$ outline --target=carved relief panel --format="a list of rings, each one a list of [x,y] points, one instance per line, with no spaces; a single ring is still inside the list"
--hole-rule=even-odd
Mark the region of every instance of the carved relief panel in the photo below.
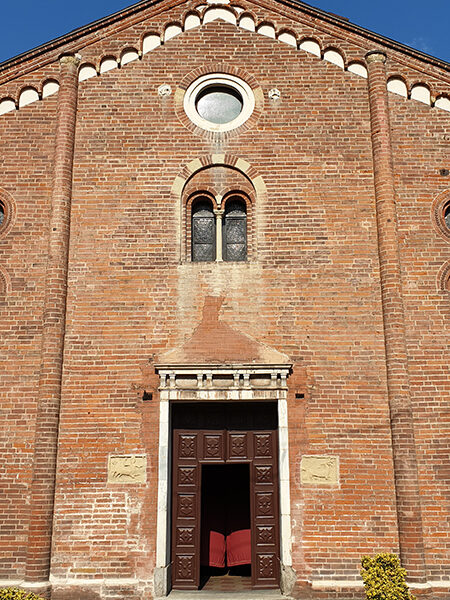
[[[274,441],[272,433],[254,433],[254,458],[273,458],[273,447]]]
[[[227,459],[231,462],[240,462],[248,460],[250,457],[249,450],[248,437],[248,433],[244,432],[228,432],[228,446]]]
[[[273,473],[273,468],[270,464],[270,466],[255,466],[255,479],[257,483],[262,484],[266,483],[270,485],[273,481],[274,476]]]
[[[197,470],[198,470],[196,466],[188,466],[184,467],[178,467],[178,483],[180,486],[187,485],[196,485],[197,481],[196,479],[197,475]]]
[[[219,432],[217,433],[206,433],[202,434],[203,439],[201,460],[206,461],[219,461],[221,462],[225,460],[224,447],[224,432]]]
[[[195,519],[196,515],[196,494],[178,494],[177,511],[177,517],[185,519],[192,518],[190,519]]]
[[[177,527],[176,539],[176,543],[178,547],[184,547],[182,546],[193,547],[195,544],[194,536],[195,532],[195,527]]]
[[[275,542],[275,530],[274,526],[256,526],[256,543],[259,545],[273,545]]]
[[[178,440],[179,440],[178,447],[178,454],[179,458],[196,458],[196,447],[197,435],[188,435],[180,434]]]
[[[178,585],[182,589],[191,589],[191,581],[195,579],[196,563],[195,556],[191,555],[185,555],[177,554],[175,558],[174,565],[174,578]],[[181,587],[184,583],[184,587]]]

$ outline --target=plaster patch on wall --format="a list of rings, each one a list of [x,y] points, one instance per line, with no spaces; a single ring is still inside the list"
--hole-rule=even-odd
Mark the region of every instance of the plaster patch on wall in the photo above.
[[[108,483],[116,483],[120,484],[135,483],[146,483],[147,459],[146,455],[117,455],[108,457]]]
[[[304,456],[301,458],[300,469],[300,479],[302,484],[321,486],[326,485],[335,485],[339,483],[339,462],[337,456]]]
[[[255,31],[255,24],[254,20],[251,16],[247,15],[245,15],[240,19],[239,23],[239,27],[246,30],[251,31]]]
[[[47,81],[43,86],[42,93],[42,97],[45,98],[58,92],[60,87],[58,82],[56,81]]]
[[[16,110],[16,108],[15,104],[13,100],[8,98],[5,98],[0,101],[0,115],[1,115],[5,114],[14,110]]]
[[[34,102],[39,100],[39,96],[37,91],[33,88],[30,87],[25,89],[20,93],[19,100],[19,108],[22,108]]]

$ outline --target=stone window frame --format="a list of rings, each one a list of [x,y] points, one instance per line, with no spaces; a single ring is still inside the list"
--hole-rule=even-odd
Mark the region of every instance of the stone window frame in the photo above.
[[[206,131],[219,133],[232,131],[243,125],[252,115],[256,105],[255,96],[251,86],[243,79],[230,73],[215,72],[202,75],[193,81],[188,87],[185,92],[183,100],[183,107],[185,112],[191,121],[198,127]],[[238,93],[242,100],[242,109],[236,118],[226,123],[214,123],[207,120],[200,115],[197,109],[196,104],[198,98],[201,93],[211,87],[221,87],[231,89]]]
[[[225,262],[247,262],[248,258],[248,235],[247,230],[249,201],[247,197],[238,192],[235,193],[231,192],[225,196],[222,202],[222,209],[223,213],[221,217],[222,235],[222,257]],[[230,250],[226,242],[227,223],[235,221],[245,221],[245,260],[234,260],[227,258],[227,255]],[[228,203],[236,203],[236,200],[240,205],[244,205],[245,209],[245,217],[242,215],[238,217],[227,212],[228,208]]]
[[[217,239],[218,235],[217,230],[217,221],[216,217],[217,207],[217,202],[215,197],[210,192],[200,190],[193,193],[189,198],[187,204],[186,227],[186,237],[188,241],[188,246],[186,249],[186,256],[190,257],[191,262],[203,262],[211,263],[217,261]],[[194,249],[194,243],[192,235],[192,224],[194,217],[193,207],[195,206],[196,202],[203,199],[208,201],[211,203],[212,211],[214,218],[215,244],[214,259],[210,261],[194,261],[193,257]]]
[[[239,188],[231,188],[222,195],[215,194],[212,190],[207,187],[203,187],[198,189],[188,185],[183,194],[183,214],[184,248],[182,262],[189,262],[193,264],[205,264],[210,265],[214,263],[241,264],[246,264],[254,259],[254,209],[255,195],[250,186],[239,186]],[[233,197],[238,197],[245,203],[246,211],[247,241],[247,253],[246,260],[242,261],[228,261],[223,259],[222,221],[225,211],[226,201]],[[206,197],[212,202],[213,210],[216,217],[216,246],[215,259],[212,261],[192,261],[192,207],[195,201],[202,197]]]

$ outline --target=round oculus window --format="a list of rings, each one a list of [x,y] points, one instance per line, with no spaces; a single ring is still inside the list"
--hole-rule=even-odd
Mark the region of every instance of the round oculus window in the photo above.
[[[242,111],[243,106],[243,102],[241,94],[233,88],[215,85],[203,89],[196,97],[196,109],[201,118],[216,124],[226,124],[238,118]]]
[[[232,130],[243,124],[251,115],[255,106],[254,96],[252,90],[248,84],[239,78],[228,74],[211,74],[201,77],[193,82],[186,91],[184,98],[184,110],[193,123],[206,130],[219,132]]]

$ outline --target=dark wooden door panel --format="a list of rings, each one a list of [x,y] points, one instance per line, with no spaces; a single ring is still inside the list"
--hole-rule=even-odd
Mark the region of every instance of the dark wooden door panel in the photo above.
[[[247,462],[251,459],[252,453],[252,449],[249,440],[249,433],[240,431],[228,431],[227,434],[227,457],[226,455],[227,462]]]
[[[173,567],[172,582],[174,587],[180,589],[198,589],[199,583],[199,553],[198,553],[200,530],[200,468],[198,461],[199,432],[174,431],[173,442],[173,453],[174,459],[173,470],[172,529]]]
[[[269,546],[273,546],[276,541],[276,533],[274,525],[256,525],[256,546],[263,548]]]
[[[261,465],[253,464],[254,471],[255,483],[262,485],[266,484],[269,486],[273,484],[274,478],[274,470],[273,465],[265,464]]]
[[[202,464],[226,464],[247,463],[250,467],[251,526],[252,552],[252,586],[256,589],[279,587],[280,566],[279,559],[279,529],[277,445],[277,431],[209,430],[183,430],[173,429],[173,458],[172,539],[173,574],[172,579],[173,589],[198,589],[200,580],[201,474]]]
[[[226,452],[226,438],[224,430],[220,432],[214,431],[210,432],[201,432],[202,440],[201,455],[200,453],[199,459],[203,462],[218,462],[222,463],[225,462]]]
[[[183,554],[178,551],[175,555],[173,567],[173,587],[176,589],[198,589],[198,585],[196,582],[196,573],[197,569],[196,564],[196,558],[195,554]]]
[[[182,519],[186,520],[190,519],[195,520],[196,518],[196,504],[197,506],[196,498],[197,494],[183,494],[177,493],[177,511],[176,513],[177,519]]]
[[[249,433],[252,437],[252,445],[254,454],[251,467],[252,525],[252,586],[257,589],[278,587],[280,572],[279,556],[279,525],[278,492],[277,445],[277,431],[260,431]]]
[[[275,443],[273,432],[261,432],[257,433],[253,433],[254,451],[254,459],[273,459],[274,457],[275,451],[274,447]]]
[[[187,548],[191,549],[195,548],[195,526],[189,527],[183,526],[185,527],[176,527],[176,547],[184,550]]]
[[[271,553],[265,553],[257,552],[255,569],[256,573],[255,582],[253,586],[255,589],[272,588],[279,585],[279,560],[277,555],[275,552]]]
[[[196,432],[191,434],[183,433],[178,433],[175,437],[176,444],[175,447],[175,456],[182,460],[188,458],[193,459],[197,459],[197,441],[198,433]]]
[[[188,466],[178,466],[176,470],[177,476],[177,481],[178,487],[191,486],[197,486],[198,484],[199,470],[197,465],[190,465]]]
[[[255,515],[256,521],[262,520],[265,521],[275,518],[274,496],[273,492],[255,492]]]

